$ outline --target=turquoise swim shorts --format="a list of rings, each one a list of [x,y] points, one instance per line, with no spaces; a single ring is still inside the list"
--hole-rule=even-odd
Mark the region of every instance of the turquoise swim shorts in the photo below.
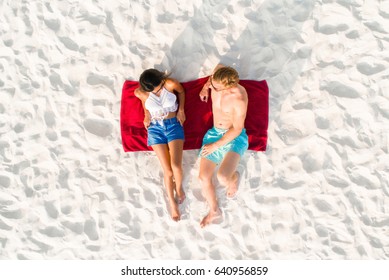
[[[220,147],[214,152],[204,157],[217,164],[221,162],[226,154],[231,151],[237,153],[242,157],[244,153],[248,148],[248,137],[246,133],[246,129],[243,129],[240,135],[230,142],[225,145]],[[203,139],[202,145],[213,143],[220,139],[228,130],[214,127],[208,130]],[[201,155],[202,148],[200,152]]]

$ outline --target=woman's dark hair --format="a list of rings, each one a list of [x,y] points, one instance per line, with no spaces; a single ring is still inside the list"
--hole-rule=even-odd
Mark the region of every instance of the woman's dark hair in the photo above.
[[[146,69],[140,76],[139,82],[142,89],[143,90],[149,92],[153,91],[155,87],[159,85],[162,81],[168,77],[169,76],[155,69]]]

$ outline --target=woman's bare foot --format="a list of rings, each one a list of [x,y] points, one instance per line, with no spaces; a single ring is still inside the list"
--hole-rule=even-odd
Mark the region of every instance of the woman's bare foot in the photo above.
[[[239,179],[240,175],[239,172],[235,171],[233,178],[227,189],[227,198],[232,199],[236,196],[238,189],[239,183]]]
[[[173,220],[177,222],[178,221],[180,220],[180,214],[179,209],[177,203],[173,202],[175,203],[172,205],[170,205],[171,216]]]
[[[216,223],[220,221],[222,216],[221,210],[219,208],[215,211],[213,211],[211,210],[208,214],[208,215],[204,217],[200,224],[200,225],[202,228],[209,224],[214,223]]]
[[[182,191],[176,191],[176,199],[178,203],[178,204],[182,204],[186,198],[185,192],[181,190]]]
[[[173,178],[174,187],[176,195],[176,202],[177,200],[178,204],[182,204],[186,198],[185,192],[183,190],[181,186],[181,188],[177,188],[177,186],[175,181]]]

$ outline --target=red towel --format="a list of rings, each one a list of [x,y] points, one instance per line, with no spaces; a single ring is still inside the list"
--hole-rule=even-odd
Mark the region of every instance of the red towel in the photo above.
[[[185,90],[185,108],[186,120],[184,124],[185,140],[184,149],[200,149],[203,137],[208,129],[213,126],[211,98],[207,103],[200,101],[199,94],[208,77],[204,77],[197,80],[181,83]],[[143,151],[152,150],[147,144],[147,132],[143,125],[144,113],[141,102],[134,94],[134,90],[140,85],[137,81],[125,81],[123,87],[122,94],[120,120],[121,127],[122,143],[125,152]],[[242,80],[239,82],[246,90],[248,94],[248,110],[245,123],[245,127],[249,138],[249,149],[257,151],[265,151],[267,142],[268,114],[268,87],[266,81]]]

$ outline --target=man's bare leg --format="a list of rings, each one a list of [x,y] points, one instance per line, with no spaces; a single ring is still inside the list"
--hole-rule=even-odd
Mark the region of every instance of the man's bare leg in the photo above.
[[[220,183],[227,188],[227,197],[230,198],[234,197],[237,191],[238,191],[239,181],[239,174],[236,170],[237,167],[240,160],[240,155],[234,152],[228,152],[224,158],[219,168],[217,176]]]
[[[235,172],[232,177],[230,183],[228,184],[226,194],[227,198],[234,198],[238,190],[239,183],[239,179],[240,175],[238,171],[235,171]]]
[[[203,227],[215,221],[216,219],[221,217],[221,213],[216,197],[215,188],[212,182],[212,177],[216,167],[215,163],[205,158],[201,158],[200,165],[200,169],[199,178],[201,183],[202,189],[203,194],[210,208],[209,213],[204,217],[200,223],[200,226]]]
[[[174,140],[168,143],[171,162],[171,167],[173,172],[175,187],[176,197],[179,204],[183,203],[186,197],[182,187],[183,175],[182,161],[183,153],[183,145],[184,141],[182,140]]]
[[[157,145],[153,145],[152,147],[156,154],[162,166],[164,175],[164,182],[166,189],[170,208],[170,212],[171,216],[174,221],[180,221],[180,214],[178,206],[175,200],[174,194],[174,190],[173,173],[170,162],[170,157],[168,147],[166,144],[159,144]]]

